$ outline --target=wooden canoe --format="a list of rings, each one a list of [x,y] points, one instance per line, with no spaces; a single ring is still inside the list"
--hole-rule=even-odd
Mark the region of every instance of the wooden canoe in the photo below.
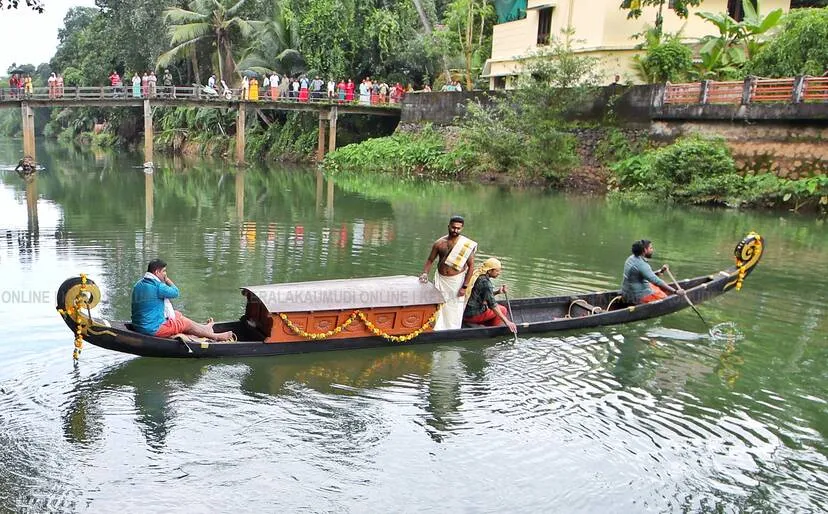
[[[241,290],[248,300],[244,315],[237,321],[215,323],[216,331],[234,330],[240,340],[233,342],[187,341],[149,336],[130,330],[127,322],[112,322],[91,316],[91,310],[101,297],[95,283],[83,276],[69,278],[59,287],[57,309],[69,328],[87,342],[103,348],[142,356],[192,358],[263,356],[493,338],[512,337],[506,327],[467,326],[453,330],[433,331],[431,326],[440,301],[426,285],[418,285],[417,277],[386,277],[245,287]],[[627,305],[620,299],[620,290],[569,295],[511,300],[511,307],[519,335],[582,329],[635,322],[674,313],[690,306],[685,298],[675,295],[649,304]],[[752,232],[738,244],[735,251],[736,264],[708,275],[678,281],[693,304],[699,304],[734,289],[740,289],[743,281],[760,261],[765,239]],[[280,303],[284,291],[303,291],[312,293],[292,298],[293,304]],[[374,291],[381,286],[390,294],[356,294],[351,298],[342,297],[343,291]]]

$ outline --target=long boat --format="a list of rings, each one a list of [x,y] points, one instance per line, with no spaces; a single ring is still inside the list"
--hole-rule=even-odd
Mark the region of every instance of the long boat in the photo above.
[[[423,283],[415,276],[398,276],[316,281],[241,287],[242,295],[247,299],[244,313],[239,320],[214,324],[215,331],[234,331],[237,341],[219,342],[181,335],[171,338],[149,336],[132,330],[129,322],[109,321],[91,314],[100,299],[100,291],[93,281],[82,275],[65,280],[57,292],[57,310],[75,336],[75,358],[85,341],[106,349],[142,356],[192,358],[267,356],[312,352],[499,338],[512,335],[507,327],[467,326],[457,329],[436,331],[432,329],[444,299],[432,283]],[[648,304],[630,305],[623,301],[619,290],[512,300],[510,306],[518,335],[583,329],[634,322],[663,316],[709,300],[734,289],[738,290],[760,260],[764,249],[764,238],[751,232],[735,247],[735,265],[706,275],[677,281],[687,296],[675,295]]]

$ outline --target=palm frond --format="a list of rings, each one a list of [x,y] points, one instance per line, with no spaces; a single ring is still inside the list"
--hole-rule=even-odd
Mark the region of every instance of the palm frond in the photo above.
[[[159,56],[157,64],[157,67],[164,67],[169,65],[175,60],[179,58],[188,50],[206,37],[200,37],[198,38],[186,41],[176,46]]]
[[[234,16],[237,11],[248,1],[246,0],[239,0],[236,4],[226,10],[228,16]]]
[[[203,23],[194,23],[178,25],[173,25],[169,27],[170,43],[174,45],[211,34],[212,28],[210,24],[201,22]]]
[[[208,19],[208,15],[203,13],[186,10],[181,8],[173,7],[165,10],[163,14],[164,21],[171,24],[191,23],[201,21],[205,21]]]
[[[236,17],[235,17],[227,21],[228,26],[234,25],[238,27],[239,31],[244,38],[248,38],[260,31],[265,27],[266,23],[267,22],[246,20]]]

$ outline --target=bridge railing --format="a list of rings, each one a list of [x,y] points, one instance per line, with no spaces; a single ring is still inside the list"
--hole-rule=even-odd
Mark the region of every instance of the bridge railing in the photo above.
[[[665,104],[731,104],[824,102],[828,101],[828,77],[816,77],[800,76],[795,78],[765,79],[749,77],[743,81],[704,81],[697,83],[666,84],[663,100]]]
[[[62,101],[91,100],[120,100],[129,99],[140,100],[145,98],[171,100],[242,100],[242,90],[238,88],[228,90],[226,94],[221,90],[211,90],[203,86],[157,86],[153,88],[140,89],[136,95],[131,86],[102,86],[94,87],[82,86],[54,87],[35,87],[28,91],[23,88],[0,88],[0,102],[31,100],[54,102],[58,104]],[[305,99],[293,94],[270,97],[270,89],[259,89],[260,94],[256,100],[244,99],[250,102],[271,103],[282,102],[325,104],[330,105],[359,104],[358,98],[352,101],[347,101],[328,97],[326,90],[317,95],[311,94]],[[393,101],[387,95],[383,101],[372,101],[365,106],[390,107],[401,107],[401,101]]]

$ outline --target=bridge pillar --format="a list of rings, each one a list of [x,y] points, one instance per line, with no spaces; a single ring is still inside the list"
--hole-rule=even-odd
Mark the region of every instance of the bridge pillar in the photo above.
[[[329,115],[329,133],[328,152],[333,152],[336,148],[336,131],[338,114],[338,110],[337,106],[332,106]]]
[[[318,139],[317,161],[323,161],[325,153],[326,137],[326,129],[327,113],[324,111],[320,111],[319,114]]]
[[[237,114],[236,127],[236,164],[243,164],[245,159],[245,148],[246,140],[245,136],[246,114],[246,105],[240,102]]]
[[[22,125],[23,139],[23,150],[24,156],[30,156],[34,159],[36,159],[35,150],[35,135],[34,112],[27,102],[22,102],[21,105]]]
[[[144,163],[153,162],[153,146],[154,138],[151,107],[149,98],[143,101],[144,115],[144,150],[145,154]]]

